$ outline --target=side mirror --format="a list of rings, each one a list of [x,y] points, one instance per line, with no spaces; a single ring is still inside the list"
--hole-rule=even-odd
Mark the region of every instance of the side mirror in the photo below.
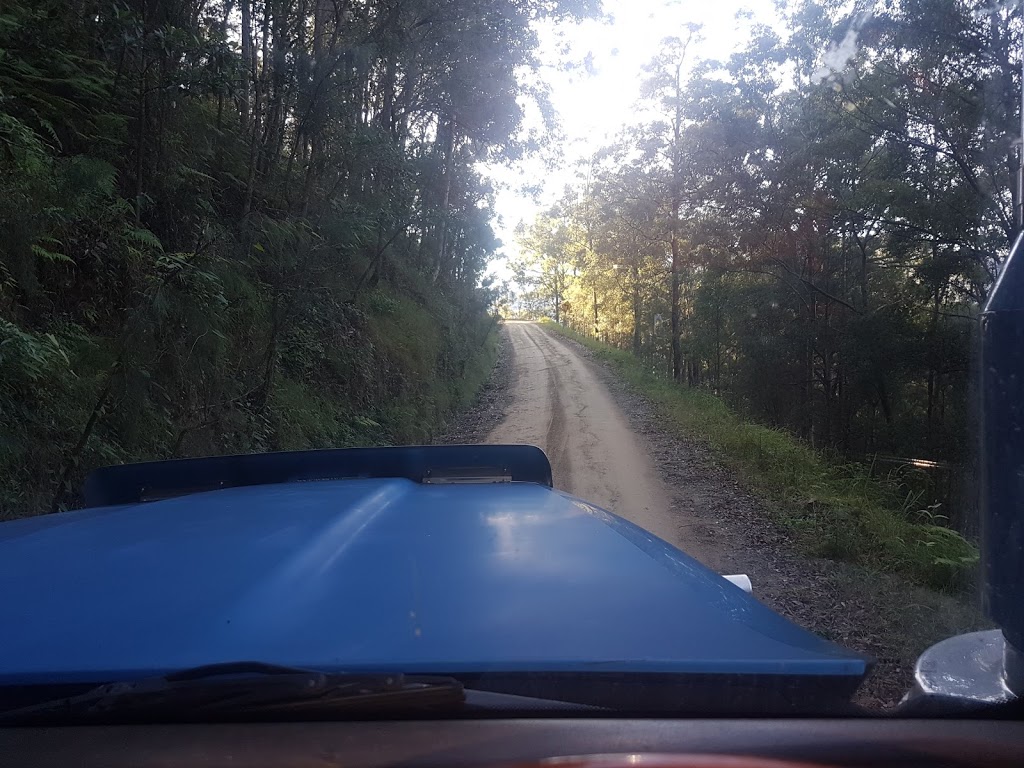
[[[980,425],[981,429],[981,539],[984,606],[987,614],[1001,629],[952,637],[931,647],[917,660],[914,689],[905,698],[903,707],[914,710],[960,710],[1011,702],[1024,695],[1024,232],[1015,243],[992,290],[981,317]]]

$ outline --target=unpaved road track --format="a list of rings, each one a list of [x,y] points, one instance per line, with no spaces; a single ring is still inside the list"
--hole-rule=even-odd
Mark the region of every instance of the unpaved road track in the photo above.
[[[551,460],[555,486],[618,514],[713,567],[718,555],[687,518],[673,511],[672,497],[647,451],[597,375],[591,363],[583,359],[574,346],[544,331],[534,323],[509,321],[507,325],[516,373],[507,415],[487,436],[488,443],[526,443],[540,446]]]

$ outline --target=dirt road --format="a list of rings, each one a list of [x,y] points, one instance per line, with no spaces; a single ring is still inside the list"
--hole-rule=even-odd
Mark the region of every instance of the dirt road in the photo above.
[[[647,451],[589,363],[571,345],[550,334],[534,323],[511,321],[507,323],[516,372],[507,415],[487,437],[488,443],[529,443],[541,447],[550,458],[556,487],[595,503],[626,518],[712,566],[717,554],[673,507],[673,501]]]

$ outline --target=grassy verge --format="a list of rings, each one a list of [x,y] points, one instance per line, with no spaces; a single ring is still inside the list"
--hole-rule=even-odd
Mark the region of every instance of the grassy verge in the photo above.
[[[451,416],[466,409],[475,402],[483,386],[490,376],[497,359],[500,337],[499,327],[495,325],[489,332],[483,345],[466,364],[464,375],[452,383],[453,393],[453,405]]]
[[[80,331],[59,340],[54,334],[28,333],[0,319],[0,521],[49,511],[56,495],[63,509],[81,505],[79,490],[87,473],[98,466],[171,458],[319,448],[430,443],[452,417],[472,403],[493,368],[498,348],[498,324],[477,310],[468,310],[427,287],[409,285],[413,276],[399,282],[383,281],[356,305],[330,306],[312,313],[304,322],[290,322],[279,337],[277,362],[263,403],[254,396],[265,374],[260,367],[246,367],[246,352],[261,349],[260,316],[245,305],[239,312],[239,327],[252,328],[252,340],[239,331],[222,341],[225,349],[188,369],[183,367],[195,336],[158,358],[162,368],[143,360],[116,379],[116,406],[101,411],[61,494],[55,493],[67,459],[80,437],[117,356],[112,339]]]
[[[600,360],[609,364],[621,377],[656,404],[665,420],[680,432],[707,442],[723,463],[739,473],[753,490],[770,501],[777,520],[792,532],[800,545],[810,554],[857,563],[904,576],[924,585],[946,589],[963,588],[970,580],[979,557],[976,547],[952,530],[929,522],[924,514],[908,505],[899,486],[871,477],[867,467],[857,464],[839,465],[829,461],[787,432],[743,421],[718,397],[706,391],[686,388],[651,372],[633,355],[549,322],[547,328],[584,345]]]

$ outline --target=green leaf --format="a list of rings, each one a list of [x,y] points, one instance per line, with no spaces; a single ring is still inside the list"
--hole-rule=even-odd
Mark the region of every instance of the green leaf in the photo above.
[[[123,233],[126,239],[151,248],[159,252],[163,252],[163,245],[159,238],[149,230],[143,227],[126,226]]]
[[[48,261],[75,264],[74,260],[65,254],[48,250],[36,244],[32,244],[31,250],[35,255]]]
[[[71,363],[69,358],[56,337],[51,333],[46,333],[45,336],[50,342],[54,350],[59,354],[66,364],[70,366]]]

